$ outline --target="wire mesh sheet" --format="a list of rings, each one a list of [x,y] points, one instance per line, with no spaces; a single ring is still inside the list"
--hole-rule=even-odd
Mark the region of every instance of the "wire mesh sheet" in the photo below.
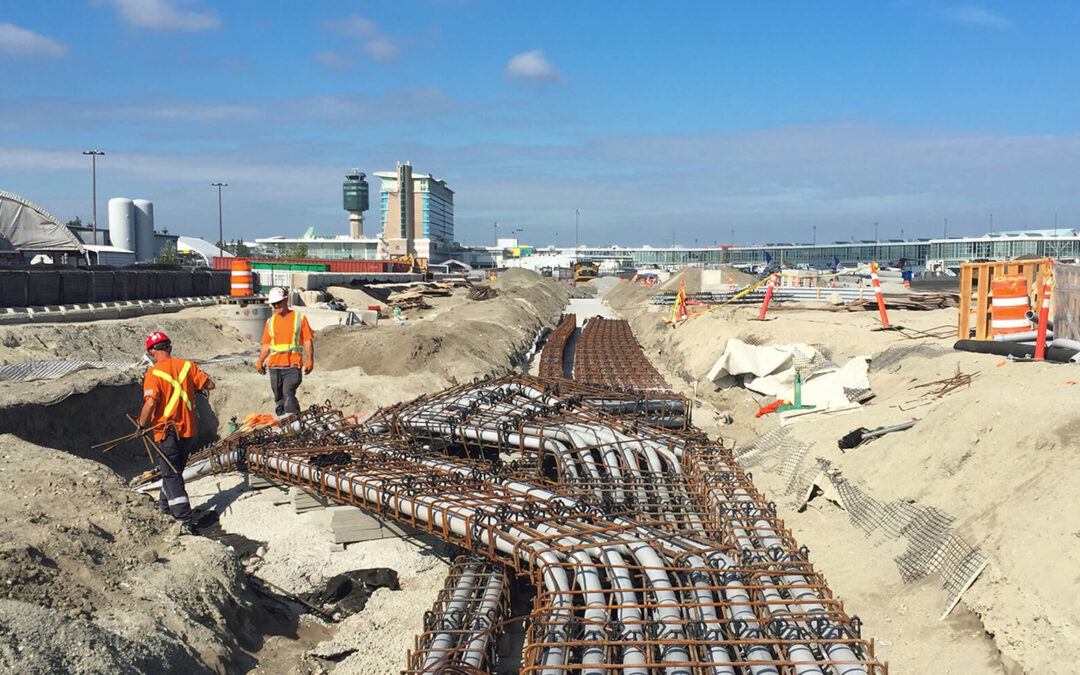
[[[912,583],[937,572],[951,607],[988,562],[985,555],[953,531],[954,517],[935,507],[903,501],[884,502],[876,499],[843,476],[828,460],[818,457],[808,463],[811,446],[795,438],[788,427],[777,427],[739,449],[734,455],[745,469],[761,467],[774,472],[785,479],[785,494],[806,494],[814,481],[824,476],[836,490],[851,522],[869,536],[893,539],[905,539],[908,543],[907,551],[894,559],[904,583]]]

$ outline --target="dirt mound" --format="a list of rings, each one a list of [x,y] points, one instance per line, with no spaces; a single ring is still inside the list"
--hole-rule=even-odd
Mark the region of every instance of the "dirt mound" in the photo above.
[[[0,435],[0,468],[3,481],[0,500],[0,577],[8,582],[0,585],[0,670],[10,672],[180,672],[241,670],[251,666],[238,647],[256,648],[261,638],[253,632],[254,605],[242,586],[243,572],[226,547],[199,537],[178,537],[173,520],[159,513],[149,498],[134,494],[105,466]]]
[[[657,292],[661,293],[666,292],[678,292],[681,288],[684,281],[686,285],[686,292],[689,294],[696,294],[701,292],[702,270],[698,268],[683,268],[678,272],[657,287]]]
[[[35,324],[0,327],[0,363],[18,363],[27,361],[60,359],[129,362],[139,360],[143,354],[146,336],[153,331],[163,331],[172,339],[177,356],[194,359],[205,359],[220,355],[253,352],[254,345],[240,336],[238,332],[219,319],[217,307],[183,309],[177,313],[147,316],[123,320],[112,320],[75,323]]]
[[[425,372],[433,373],[453,382],[464,382],[476,377],[507,374],[519,367],[537,332],[542,326],[556,323],[567,300],[567,291],[559,285],[533,272],[515,269],[504,272],[498,280],[489,283],[501,293],[497,297],[481,302],[465,300],[424,319],[399,326],[386,322],[373,329],[342,326],[329,327],[318,334],[316,340],[317,359],[323,369],[336,370],[359,367],[367,375],[403,375]]]

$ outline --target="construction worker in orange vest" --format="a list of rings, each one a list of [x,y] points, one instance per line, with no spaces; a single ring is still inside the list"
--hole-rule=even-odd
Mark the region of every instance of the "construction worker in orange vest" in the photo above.
[[[195,392],[213,390],[216,384],[198,367],[190,361],[171,357],[171,340],[164,333],[156,331],[147,336],[145,347],[154,364],[149,368],[144,378],[144,403],[137,421],[145,436],[152,435],[161,452],[156,461],[162,475],[162,488],[159,499],[159,508],[181,522],[181,533],[194,534],[191,509],[182,474],[194,444],[197,431],[194,409]]]
[[[289,413],[299,413],[300,409],[296,396],[296,391],[302,380],[301,366],[304,374],[310,374],[314,366],[313,333],[306,318],[288,307],[287,295],[282,288],[275,287],[270,290],[268,301],[274,312],[265,325],[259,357],[255,368],[261,375],[269,366],[271,386],[275,401],[275,413],[279,418]]]

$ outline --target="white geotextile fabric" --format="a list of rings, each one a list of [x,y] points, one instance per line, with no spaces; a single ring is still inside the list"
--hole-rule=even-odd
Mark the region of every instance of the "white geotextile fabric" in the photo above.
[[[794,401],[794,378],[797,365],[821,360],[821,354],[809,344],[798,344],[755,346],[736,339],[729,339],[722,354],[706,377],[722,389],[740,385],[761,394],[790,401]],[[802,374],[802,404],[815,406],[819,409],[849,407],[851,403],[846,390],[866,390],[870,388],[868,377],[868,357],[858,356],[848,361],[842,368],[828,362]]]

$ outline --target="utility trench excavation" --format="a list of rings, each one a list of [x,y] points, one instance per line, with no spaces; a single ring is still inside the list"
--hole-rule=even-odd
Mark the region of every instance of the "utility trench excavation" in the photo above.
[[[765,497],[760,494],[726,448],[693,428],[689,401],[669,391],[641,353],[624,321],[594,320],[586,323],[573,367],[589,384],[560,378],[515,376],[463,385],[383,409],[362,423],[348,419],[328,401],[282,423],[230,436],[191,459],[187,478],[238,470],[304,489],[336,503],[354,505],[434,536],[467,552],[452,568],[411,654],[401,656],[407,673],[494,672],[506,667],[535,674],[577,673],[778,675],[782,673],[845,675],[886,673],[857,619],[848,615]],[[525,616],[510,616],[510,585],[531,586],[532,606]],[[498,647],[513,622],[526,627],[520,654]],[[560,327],[545,349],[540,363],[562,363]]]
[[[1080,655],[1069,621],[1068,561],[1080,556],[1068,486],[1080,479],[1073,445],[1080,422],[1066,411],[1037,428],[1015,422],[1054,409],[1071,389],[1063,364],[1018,364],[997,355],[957,350],[950,308],[888,310],[898,330],[879,330],[879,307],[796,306],[779,291],[762,322],[759,307],[692,305],[702,288],[721,293],[735,274],[689,269],[665,280],[600,278],[575,286],[512,268],[490,280],[332,287],[352,303],[402,297],[405,309],[376,325],[318,324],[311,330],[316,366],[298,378],[298,412],[276,409],[279,399],[258,343],[209,306],[128,319],[0,327],[0,580],[0,654],[0,672],[289,673],[303,675],[885,675],[890,672],[983,673],[1059,672],[1059,658],[1031,645],[1050,644]],[[166,364],[166,350],[139,349],[166,330],[172,349],[216,386],[167,397],[197,423],[183,463],[183,495],[158,452],[176,452],[134,421],[147,410],[147,359]],[[63,360],[71,343],[87,344],[86,361]],[[223,302],[230,315],[265,307],[249,298],[245,305]],[[1006,395],[1016,414],[999,410]]]

